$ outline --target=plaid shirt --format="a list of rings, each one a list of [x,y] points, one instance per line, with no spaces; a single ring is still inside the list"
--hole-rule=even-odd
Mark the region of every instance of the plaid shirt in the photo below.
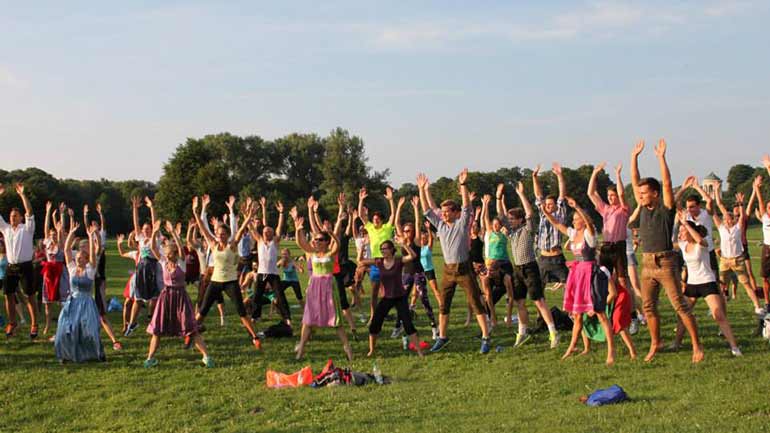
[[[511,241],[511,247],[513,264],[517,266],[522,266],[536,261],[534,246],[535,224],[533,216],[528,217],[524,224],[514,229],[505,215],[501,215],[499,218],[508,231],[508,235]]]
[[[557,248],[561,248],[562,244],[561,234],[556,227],[551,224],[548,219],[541,215],[537,235],[537,246],[541,251],[545,250],[547,251]],[[566,206],[562,198],[558,198],[556,204],[557,204],[557,208],[553,215],[554,217],[559,223],[564,224],[566,216]],[[539,209],[543,203],[542,199],[537,198],[535,202],[536,207]]]

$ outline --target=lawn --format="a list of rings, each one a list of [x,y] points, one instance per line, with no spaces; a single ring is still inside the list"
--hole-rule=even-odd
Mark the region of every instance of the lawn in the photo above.
[[[157,356],[161,364],[153,370],[142,369],[149,339],[143,331],[147,319],[142,314],[140,330],[129,338],[120,338],[126,349],[119,353],[107,348],[108,362],[59,366],[52,345],[43,339],[33,343],[25,337],[29,327],[21,327],[18,337],[0,343],[0,432],[71,432],[94,431],[133,432],[184,432],[409,431],[644,432],[696,431],[745,432],[770,431],[770,400],[765,397],[770,380],[768,341],[750,336],[755,322],[750,303],[742,289],[728,305],[729,317],[745,357],[733,358],[701,301],[696,312],[707,355],[701,365],[691,365],[689,351],[660,353],[654,362],[630,361],[618,339],[618,362],[613,368],[604,367],[605,346],[596,344],[591,356],[558,361],[566,346],[566,334],[558,350],[549,350],[546,334],[539,334],[523,347],[513,350],[513,331],[500,326],[493,336],[493,345],[503,345],[503,351],[480,356],[477,327],[464,327],[465,300],[459,291],[451,317],[450,344],[443,352],[420,359],[401,350],[400,341],[387,338],[392,325],[386,324],[376,360],[383,373],[394,378],[390,386],[311,388],[272,391],[265,386],[265,371],[269,368],[290,373],[310,364],[317,373],[329,357],[342,364],[342,348],[331,329],[316,332],[303,362],[294,361],[294,339],[265,341],[262,352],[254,351],[230,304],[226,304],[225,327],[219,328],[215,308],[208,317],[205,337],[217,368],[205,370],[196,351],[185,351],[179,339],[165,339]],[[628,404],[589,409],[578,402],[579,396],[613,384],[621,384],[634,400]],[[132,262],[119,258],[112,243],[108,259],[108,295],[120,296]],[[354,342],[354,370],[371,371],[372,360],[365,358],[366,341]],[[664,296],[662,304],[663,334],[667,344],[673,332],[673,311]],[[750,234],[754,271],[759,272],[757,239],[762,235],[755,227]],[[650,341],[645,327],[634,338],[641,357],[646,353]],[[418,305],[418,330],[429,340],[430,326]],[[561,306],[562,292],[547,292],[548,304]],[[120,313],[109,314],[113,326],[120,329]],[[433,254],[440,270],[440,249],[437,245]],[[299,310],[293,309],[295,321],[299,321]],[[358,323],[360,335],[365,335],[363,324]],[[289,303],[296,304],[290,291]]]

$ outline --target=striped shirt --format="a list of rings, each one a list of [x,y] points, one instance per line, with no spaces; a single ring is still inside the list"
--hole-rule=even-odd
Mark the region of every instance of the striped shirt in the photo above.
[[[562,244],[561,234],[556,227],[551,224],[545,216],[541,216],[538,229],[537,238],[537,247],[542,251],[552,250],[556,248],[561,248]],[[566,216],[566,206],[562,198],[558,198],[556,202],[557,208],[553,214],[554,218],[560,223],[564,225]],[[535,204],[538,210],[543,203],[543,200],[537,197]]]
[[[509,237],[511,241],[511,245],[513,264],[517,266],[522,266],[534,262],[536,259],[534,248],[535,222],[533,216],[528,217],[525,223],[517,228],[513,228],[506,216],[502,215],[499,217],[503,225],[507,228]]]

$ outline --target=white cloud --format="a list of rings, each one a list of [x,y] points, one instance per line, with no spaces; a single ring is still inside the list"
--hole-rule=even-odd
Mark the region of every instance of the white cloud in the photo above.
[[[552,41],[573,40],[578,38],[610,35],[636,28],[639,34],[660,35],[674,27],[703,17],[722,17],[745,12],[752,6],[749,2],[723,0],[706,5],[698,4],[681,6],[673,5],[648,5],[623,1],[604,1],[587,3],[581,8],[552,15],[535,24],[523,24],[515,19],[507,20],[500,19],[490,22],[470,22],[466,20],[417,21],[377,26],[364,26],[359,30],[366,32],[376,47],[384,49],[415,50],[448,48],[459,43],[482,39],[501,39],[513,43],[537,41]]]

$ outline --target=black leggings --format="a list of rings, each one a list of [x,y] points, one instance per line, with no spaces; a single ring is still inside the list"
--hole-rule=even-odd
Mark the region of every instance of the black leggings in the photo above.
[[[263,304],[262,299],[268,284],[275,295],[277,299],[277,303],[280,314],[284,320],[290,320],[290,315],[287,301],[284,292],[280,289],[281,285],[279,276],[274,274],[258,274],[255,293],[253,299],[254,307],[252,315],[253,319],[257,320],[261,318]]]
[[[243,301],[240,289],[237,281],[222,282],[210,282],[206,290],[199,313],[203,318],[207,315],[210,309],[216,301],[218,297],[222,297],[222,292],[226,292],[235,305],[238,313],[239,317],[246,317],[247,313]]]
[[[340,308],[342,310],[348,310],[350,307],[346,292],[346,276],[344,272],[333,275],[335,280],[339,298]]]
[[[296,299],[300,301],[303,299],[300,282],[298,281],[281,281],[280,283],[281,291],[284,292],[285,297],[285,292],[288,288],[292,288],[294,292]]]
[[[409,309],[408,295],[396,298],[381,298],[376,307],[369,328],[370,335],[377,335],[381,332],[383,323],[391,308],[396,307],[398,318],[403,324],[406,335],[413,335],[417,332],[414,326]]]

